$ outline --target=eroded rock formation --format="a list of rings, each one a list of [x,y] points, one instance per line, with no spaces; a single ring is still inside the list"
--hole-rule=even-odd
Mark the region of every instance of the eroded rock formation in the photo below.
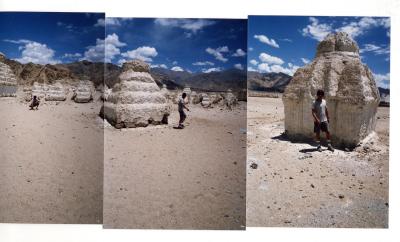
[[[340,32],[328,35],[318,46],[316,56],[313,61],[303,67],[298,69],[294,75],[292,80],[286,88],[283,97],[285,113],[285,129],[288,136],[295,139],[308,137],[309,138],[313,137],[313,120],[311,112],[311,106],[318,89],[324,90],[330,117],[330,122],[329,127],[334,145],[344,147],[354,147],[364,138],[374,130],[376,121],[376,113],[379,100],[379,93],[373,76],[369,68],[360,60],[358,44],[345,33]]]
[[[150,69],[149,65],[142,61],[138,60],[134,60],[123,63],[123,72],[119,75],[117,84],[115,84],[110,94],[101,111],[101,115],[111,124],[117,128],[124,128],[145,127],[151,124],[155,125],[168,123],[168,118],[170,110],[167,100],[149,73]]]
[[[5,63],[4,64],[5,59],[4,55],[0,53],[0,97],[14,97],[16,96],[17,88],[17,81],[16,77],[10,67]]]
[[[80,103],[87,103],[93,100],[93,97],[95,90],[93,83],[89,81],[80,81],[76,89],[72,98],[75,102]]]

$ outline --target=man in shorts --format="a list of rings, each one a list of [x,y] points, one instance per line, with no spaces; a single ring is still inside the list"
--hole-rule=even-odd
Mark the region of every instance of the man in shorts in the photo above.
[[[322,90],[318,90],[317,93],[317,98],[313,101],[312,108],[312,114],[314,121],[314,131],[317,144],[317,150],[321,152],[322,150],[320,142],[320,131],[325,132],[327,141],[328,150],[333,151],[335,151],[334,150],[331,144],[329,128],[329,115],[327,107],[326,101],[324,98],[324,91]]]
[[[179,122],[178,128],[183,129],[184,127],[183,123],[187,117],[184,111],[185,108],[188,112],[189,110],[185,104],[185,99],[187,95],[186,93],[182,93],[182,95],[179,99],[178,104],[178,109],[180,117]]]

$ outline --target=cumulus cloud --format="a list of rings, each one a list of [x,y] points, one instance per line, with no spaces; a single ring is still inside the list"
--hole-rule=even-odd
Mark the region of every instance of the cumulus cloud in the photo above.
[[[197,32],[205,27],[215,24],[215,21],[208,20],[204,19],[172,19],[162,18],[158,18],[153,22],[158,25],[168,27],[176,27],[192,32],[190,33],[196,34]],[[192,35],[188,36],[186,37],[192,37],[190,36]]]
[[[389,88],[390,84],[390,73],[383,74],[379,74],[373,73],[373,75],[378,86],[381,87],[385,88]]]
[[[278,73],[284,73],[288,75],[292,76],[299,67],[300,66],[293,65],[292,63],[288,63],[288,66],[286,67],[276,64],[270,65],[267,63],[260,63],[257,67],[258,71],[261,72],[267,73],[271,72]]]
[[[247,71],[257,72],[257,69],[254,68],[249,66],[247,69]]]
[[[127,60],[123,58],[122,58],[118,60],[117,64],[120,66],[122,66],[124,62],[125,63]]]
[[[184,69],[178,66],[175,66],[171,68],[172,71],[183,72],[184,70]]]
[[[352,38],[356,38],[358,36],[362,35],[368,30],[375,27],[383,27],[387,29],[390,28],[390,19],[388,18],[377,18],[367,17],[363,17],[358,21],[354,21],[344,25],[344,26],[337,28],[336,31],[342,31],[348,33]]]
[[[229,48],[227,46],[223,46],[221,47],[217,47],[219,48],[215,49],[208,47],[206,50],[206,52],[212,55],[218,60],[219,60],[223,62],[227,62],[229,60],[223,56],[224,51],[225,52],[229,52]]]
[[[157,50],[153,47],[145,46],[143,46],[136,49],[122,53],[121,55],[124,57],[131,59],[138,59],[147,62],[151,62],[153,61],[152,58],[156,57],[158,54]]]
[[[301,58],[301,59],[304,64],[307,64],[311,61],[309,59],[305,58]]]
[[[328,34],[332,32],[332,25],[328,24],[321,24],[318,19],[314,17],[310,17],[309,20],[312,23],[303,28],[302,31],[302,35],[310,37],[319,41],[322,41]]]
[[[264,53],[261,53],[259,56],[260,61],[266,63],[270,65],[273,64],[281,65],[285,62],[283,60],[278,57],[272,56],[268,54]]]
[[[192,65],[199,66],[203,66],[208,65],[213,66],[214,64],[214,63],[209,61],[205,61],[203,62],[200,61],[192,63]]]
[[[238,57],[242,57],[246,55],[246,52],[239,48],[240,49],[235,50],[237,51],[231,56]]]
[[[310,17],[309,20],[311,23],[302,29],[303,36],[307,36],[315,39],[321,42],[329,33],[334,32],[345,32],[353,38],[355,38],[366,33],[370,29],[376,27],[382,27],[386,29],[390,28],[390,18],[382,18],[362,17],[356,21],[348,22],[342,22],[340,27],[334,28],[332,23],[320,23],[318,19],[314,17]],[[387,30],[387,35],[390,35],[389,30]]]
[[[126,43],[121,42],[117,34],[113,33],[113,34],[107,36],[104,40],[100,39],[96,39],[96,45],[87,47],[87,51],[85,51],[83,59],[95,62],[104,61],[108,63],[110,63],[114,57],[120,54],[120,47],[126,46]]]
[[[251,61],[250,59],[250,64],[255,65],[259,64],[258,63],[258,61],[254,59],[252,59]]]
[[[263,35],[254,35],[254,38],[259,40],[261,42],[276,48],[279,48],[279,46],[277,42],[273,39],[271,38],[270,40],[267,36]]]
[[[241,70],[245,69],[244,68],[242,64],[238,63],[234,65],[234,68]]]
[[[214,68],[216,67],[213,68],[203,69],[202,70],[203,73],[218,72],[222,71],[222,68],[218,67]]]
[[[21,45],[17,48],[21,51],[21,56],[22,57],[14,59],[22,63],[28,63],[30,62],[38,64],[55,64],[60,63],[60,61],[55,59],[55,51],[46,45],[41,43],[25,39],[16,40],[12,40],[6,39],[3,41]]]

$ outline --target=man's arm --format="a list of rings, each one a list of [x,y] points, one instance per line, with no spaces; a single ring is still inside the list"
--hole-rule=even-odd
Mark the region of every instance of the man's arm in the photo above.
[[[183,104],[183,108],[187,110],[187,111],[191,111],[185,106],[187,105]]]
[[[328,110],[326,106],[325,109],[326,115],[328,122],[328,124],[330,120]]]
[[[315,109],[312,109],[312,115],[313,117],[315,122],[320,123],[320,121],[317,116]]]

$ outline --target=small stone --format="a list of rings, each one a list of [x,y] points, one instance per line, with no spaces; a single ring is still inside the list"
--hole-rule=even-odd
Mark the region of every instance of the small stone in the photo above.
[[[344,197],[345,196],[341,194],[337,197],[339,197],[339,199],[343,199]]]
[[[249,166],[253,169],[257,169],[258,167],[259,166],[255,163],[253,163]]]

